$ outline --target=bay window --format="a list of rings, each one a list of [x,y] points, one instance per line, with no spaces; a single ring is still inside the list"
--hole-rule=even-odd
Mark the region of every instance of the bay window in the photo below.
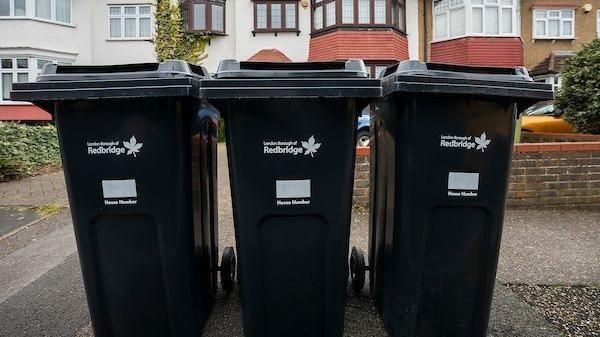
[[[298,32],[298,1],[274,1],[269,0],[267,1],[254,1],[254,29],[253,33],[268,32],[282,32],[289,31]]]
[[[0,17],[5,16],[26,16],[26,0],[0,0]]]
[[[71,0],[35,0],[35,16],[38,18],[70,24],[71,22]]]
[[[533,20],[533,39],[574,39],[574,9],[534,9]]]
[[[206,32],[220,35],[225,34],[225,2],[221,0],[192,0],[182,3],[182,15],[184,28],[188,31],[199,32]]]
[[[29,59],[25,58],[0,58],[0,68],[1,84],[0,82],[1,92],[0,101],[6,100],[10,100],[10,91],[13,83],[18,83],[29,82]]]
[[[444,39],[470,35],[499,36],[518,36],[518,0],[434,0],[434,39]]]
[[[141,5],[121,5],[117,6],[113,5],[108,5],[108,17],[109,39],[150,39],[152,36],[152,8],[150,4],[145,4]]]
[[[386,27],[395,28],[405,33],[405,0],[313,0],[312,13],[313,30],[315,31],[336,26],[369,27]]]
[[[37,76],[41,71],[44,65],[48,63],[56,63],[60,65],[65,64],[71,64],[71,62],[67,60],[59,60],[47,58],[42,56],[38,57],[33,57],[8,55],[9,56],[0,56],[0,102],[6,101],[10,101],[10,91],[13,83],[33,82]]]

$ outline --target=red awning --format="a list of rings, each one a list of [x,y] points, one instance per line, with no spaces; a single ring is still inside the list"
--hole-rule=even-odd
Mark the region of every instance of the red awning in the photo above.
[[[51,121],[52,119],[50,114],[34,105],[26,104],[18,104],[12,105],[8,104],[0,105],[0,121]]]

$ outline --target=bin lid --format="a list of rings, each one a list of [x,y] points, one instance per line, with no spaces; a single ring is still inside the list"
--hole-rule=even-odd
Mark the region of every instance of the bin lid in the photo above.
[[[453,94],[488,96],[497,96],[538,100],[547,100],[553,98],[553,91],[551,85],[533,82],[527,71],[524,67],[503,68],[495,67],[486,67],[455,65],[434,63],[425,63],[418,61],[404,61],[386,69],[382,74],[382,80],[383,94],[385,95],[395,92]]]
[[[202,86],[207,98],[266,98],[289,97],[378,97],[381,93],[380,81],[376,79],[370,79],[362,60],[353,59],[343,62],[298,62],[286,63],[264,62],[241,62],[234,60],[225,60],[221,61],[213,80],[203,81]]]
[[[42,107],[53,101],[72,100],[90,100],[104,98],[117,98],[194,96],[199,97],[200,80],[209,76],[208,72],[202,67],[189,64],[183,61],[172,60],[159,63],[89,66],[46,64],[35,82],[27,83],[14,83],[11,93],[11,99],[18,101],[31,101]]]

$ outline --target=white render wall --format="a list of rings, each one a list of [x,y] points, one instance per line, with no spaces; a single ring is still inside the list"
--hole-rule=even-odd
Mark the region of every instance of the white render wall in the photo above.
[[[35,0],[27,0],[27,18],[0,18],[0,56],[15,56],[43,57],[78,64],[115,64],[124,63],[155,62],[156,58],[152,40],[108,40],[108,4],[153,4],[156,0],[72,0],[72,25],[49,22],[35,18]],[[285,32],[275,33],[259,33],[253,36],[254,22],[254,3],[250,0],[226,0],[226,36],[213,36],[206,49],[207,57],[202,64],[212,72],[216,70],[220,60],[230,58],[246,60],[262,49],[278,49],[293,61],[306,61],[308,57],[310,36],[310,6],[302,7],[302,0],[298,4],[298,19],[300,34]],[[419,42],[418,31],[418,21],[419,17],[417,0],[408,0],[406,4],[407,8],[407,32],[409,43],[409,54],[411,59],[417,59]]]
[[[206,49],[207,57],[202,64],[211,72],[216,71],[219,61],[223,59],[236,59],[242,61],[247,60],[262,49],[278,49],[294,62],[307,61],[308,57],[310,36],[310,7],[303,8],[301,1],[298,5],[298,21],[300,34],[289,32],[278,32],[276,37],[274,33],[258,33],[253,37],[254,23],[254,3],[250,0],[226,0],[226,36],[216,36],[212,38],[210,45]]]
[[[72,4],[72,24],[66,24],[48,21],[41,19],[35,18],[35,0],[27,0],[26,5],[27,17],[3,17],[0,21],[0,56],[17,56],[46,57],[63,61],[86,63],[91,62],[90,38],[91,34],[91,26],[89,18],[90,13],[88,1],[74,0]]]
[[[155,10],[155,1],[133,0],[108,0],[97,1],[84,0],[90,3],[91,11],[90,16],[93,23],[93,30],[89,38],[91,41],[92,57],[92,64],[120,64],[137,63],[156,62],[156,56],[153,43],[151,39],[128,40],[110,40],[109,35],[108,12],[108,4],[114,5],[123,4],[149,4],[153,6],[153,13]],[[151,22],[152,32],[154,32],[154,21]],[[71,0],[75,2],[82,0]]]
[[[420,14],[418,11],[418,0],[409,0],[405,2],[406,10],[406,32],[408,43],[408,47],[409,59],[414,60],[419,60],[419,44],[420,42],[418,29],[419,25]]]

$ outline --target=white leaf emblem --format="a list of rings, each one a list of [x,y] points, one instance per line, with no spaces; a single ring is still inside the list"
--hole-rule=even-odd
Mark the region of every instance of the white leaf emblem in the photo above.
[[[316,143],[314,137],[315,136],[311,136],[307,142],[303,141],[301,142],[302,146],[305,150],[304,155],[310,154],[312,158],[314,155],[320,147],[322,143]]]
[[[123,141],[124,148],[125,147],[128,151],[127,150],[127,155],[129,155],[133,154],[134,157],[136,157],[136,154],[139,152],[143,145],[143,143],[137,143],[135,136],[132,136],[129,141]]]
[[[485,132],[483,132],[480,137],[475,137],[475,142],[477,145],[476,150],[481,150],[483,153],[489,144],[490,144],[491,140],[492,139],[487,139],[487,136]]]

